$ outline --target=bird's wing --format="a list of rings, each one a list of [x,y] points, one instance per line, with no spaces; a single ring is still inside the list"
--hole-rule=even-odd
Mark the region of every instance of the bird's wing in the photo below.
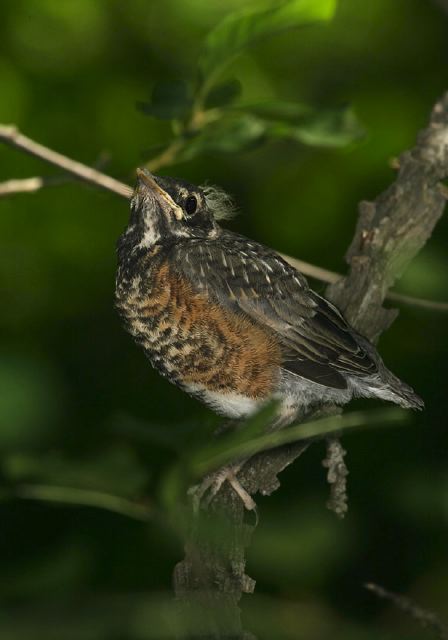
[[[378,370],[376,364],[336,307],[310,289],[304,277],[273,251],[236,234],[224,231],[218,240],[192,240],[177,244],[171,250],[171,263],[183,277],[187,277],[195,288],[206,293],[224,307],[246,314],[258,323],[273,331],[281,343],[283,352],[283,368],[305,378],[333,388],[346,388],[347,384],[344,374],[366,376]]]

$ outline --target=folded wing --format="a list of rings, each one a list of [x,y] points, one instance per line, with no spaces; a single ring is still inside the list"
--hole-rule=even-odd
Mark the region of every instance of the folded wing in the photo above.
[[[275,333],[282,346],[283,356],[283,368],[294,374],[329,387],[343,389],[347,387],[346,375],[367,376],[377,372],[377,366],[337,308],[311,290],[303,276],[273,251],[238,235],[224,231],[217,240],[190,240],[172,247],[172,258],[177,270],[199,290],[205,292],[225,308],[250,316],[252,320],[268,328]]]

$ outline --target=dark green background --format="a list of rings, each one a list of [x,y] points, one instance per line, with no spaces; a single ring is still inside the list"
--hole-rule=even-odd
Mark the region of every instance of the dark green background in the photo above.
[[[113,307],[116,240],[129,214],[125,200],[80,184],[74,183],[0,201],[0,480],[0,636],[2,640],[141,639],[152,637],[154,598],[170,589],[171,572],[183,549],[174,529],[159,514],[147,524],[99,508],[55,505],[13,496],[34,484],[100,491],[135,500],[145,499],[163,515],[166,471],[179,459],[172,442],[184,445],[192,425],[205,425],[205,438],[216,421],[207,410],[160,378],[122,329]],[[401,614],[364,591],[361,584],[371,580],[408,595],[448,618],[447,315],[403,306],[398,320],[381,340],[380,349],[387,364],[421,394],[428,407],[405,427],[361,430],[344,438],[350,471],[350,513],[342,523],[326,510],[327,488],[321,461],[325,450],[317,445],[282,475],[282,488],[272,498],[258,498],[261,520],[249,552],[248,573],[257,579],[257,593],[268,600],[243,599],[248,624],[262,638],[355,639],[432,637]],[[352,103],[368,134],[362,142],[345,150],[310,149],[290,142],[269,143],[237,155],[209,155],[164,171],[198,183],[208,180],[232,192],[242,213],[230,226],[279,250],[330,269],[344,271],[343,256],[353,234],[359,200],[374,198],[395,178],[388,161],[412,145],[436,98],[448,89],[448,14],[430,0],[342,0],[334,23],[290,32],[266,40],[238,57],[226,74],[240,78],[245,102],[271,98],[304,101],[326,106]],[[148,149],[171,138],[169,125],[140,114],[134,103],[147,99],[156,80],[184,77],[193,69],[203,36],[228,12],[241,5],[237,0],[152,1],[3,0],[0,11],[0,122],[17,124],[29,137],[91,165],[107,154],[106,172],[132,183],[135,167],[151,157]],[[448,224],[446,217],[398,285],[400,292],[447,301],[446,252]],[[57,174],[57,170],[4,146],[0,150],[0,179]],[[380,404],[372,402],[355,406],[373,408]]]

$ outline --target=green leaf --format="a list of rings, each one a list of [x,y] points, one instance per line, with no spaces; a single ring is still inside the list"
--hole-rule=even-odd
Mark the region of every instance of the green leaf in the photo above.
[[[330,20],[333,15],[337,4],[336,0],[290,0],[274,7],[260,11],[244,10],[240,12],[230,14],[208,34],[199,61],[199,66],[203,82],[210,85],[210,79],[218,73],[242,50],[265,37],[279,33],[283,31],[316,22]]]
[[[240,446],[244,446],[247,441],[255,439],[264,434],[267,427],[275,416],[278,406],[278,402],[274,401],[267,405],[237,428],[233,430],[224,432],[220,437],[212,439],[204,445],[203,440],[195,446],[188,448],[180,460],[168,470],[161,482],[160,498],[167,509],[175,509],[177,504],[189,485],[198,478],[204,475],[207,471],[216,469],[215,460],[229,460],[228,451],[232,457],[232,452]]]
[[[211,88],[206,99],[205,104],[206,109],[226,106],[230,104],[240,96],[242,89],[242,85],[235,77]]]
[[[242,426],[236,436],[208,446],[194,454],[189,461],[193,473],[200,477],[213,470],[217,469],[233,460],[249,457],[265,450],[291,443],[318,437],[322,437],[345,430],[372,425],[370,426],[403,425],[409,418],[408,413],[397,407],[368,412],[355,412],[323,418],[303,423],[280,430],[265,433],[260,431],[260,427],[266,426],[269,422],[269,417],[263,411],[273,411],[272,407],[268,407],[251,419],[255,424],[249,422]]]
[[[159,81],[154,86],[150,103],[142,102],[137,102],[136,107],[145,114],[163,120],[181,119],[187,115],[192,105],[192,98],[190,89],[187,83],[183,80]]]
[[[234,153],[253,147],[263,139],[266,131],[266,126],[264,122],[257,118],[248,114],[233,114],[228,117],[220,119],[208,125],[197,135],[187,140],[185,144],[176,157],[176,161],[187,161],[201,154],[209,152]]]
[[[269,137],[291,139],[310,146],[331,147],[343,147],[363,137],[365,132],[351,108],[317,111],[313,113],[296,123],[280,122],[271,123],[266,132]]]
[[[262,103],[237,106],[238,111],[252,114],[267,121],[267,136],[275,138],[288,138],[312,146],[324,146],[341,147],[359,139],[366,134],[352,108],[346,106],[337,108],[320,109],[301,103],[277,101],[267,101]]]

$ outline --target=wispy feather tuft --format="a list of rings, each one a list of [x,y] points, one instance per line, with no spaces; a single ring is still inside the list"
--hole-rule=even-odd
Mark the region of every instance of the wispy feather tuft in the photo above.
[[[204,194],[208,208],[216,220],[220,220],[233,218],[238,212],[231,196],[219,187],[212,185],[202,185],[201,188]]]

